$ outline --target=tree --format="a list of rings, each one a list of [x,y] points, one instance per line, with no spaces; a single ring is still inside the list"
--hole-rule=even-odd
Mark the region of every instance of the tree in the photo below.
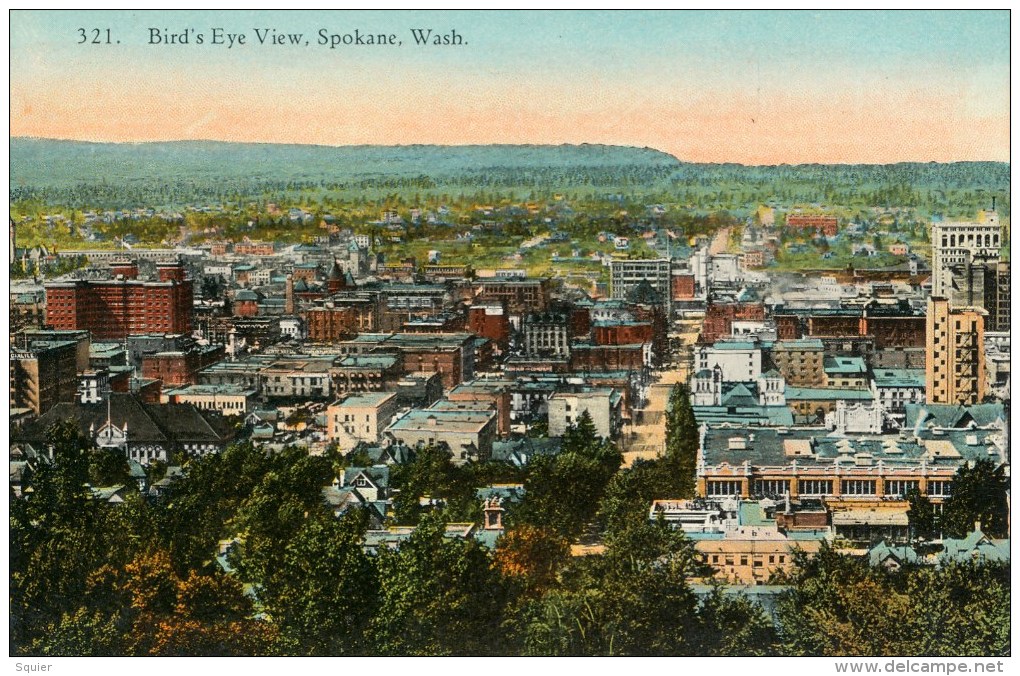
[[[562,574],[560,587],[523,606],[513,622],[525,655],[697,655],[698,633],[697,602],[686,581],[702,570],[691,542],[679,531],[674,531],[663,524],[644,523],[608,540],[605,554],[588,556],[573,560]]]
[[[797,571],[790,582],[791,588],[777,603],[778,626],[784,655],[837,656],[922,655],[945,656],[1009,655],[1009,566],[974,563],[946,565],[938,568],[906,566],[895,572],[869,567],[866,560],[851,558],[824,546],[816,556],[796,555]]]
[[[374,607],[378,588],[374,566],[362,549],[361,542],[366,522],[358,512],[351,512],[338,519],[329,514],[318,513],[303,523],[302,527],[283,545],[284,553],[281,562],[253,581],[258,585],[260,598],[269,616],[280,631],[289,654],[314,655],[354,655],[370,653],[365,634]]]
[[[700,644],[696,654],[718,656],[766,656],[778,654],[778,636],[775,625],[765,614],[761,607],[742,595],[730,596],[723,594],[721,588],[716,585],[702,602],[698,610],[698,624],[697,637]]]
[[[475,495],[475,488],[469,473],[453,464],[451,451],[445,446],[429,445],[417,453],[414,462],[396,469],[391,476],[391,483],[399,492],[394,499],[394,512],[396,520],[399,524],[413,525],[417,523],[423,512],[419,499],[424,496],[440,499],[445,503],[444,512],[451,521],[474,521],[480,514],[480,506]]]
[[[526,524],[506,531],[498,540],[493,564],[503,577],[514,583],[526,595],[538,595],[555,584],[558,571],[569,560],[570,546],[568,541],[551,530]]]
[[[694,493],[697,457],[700,441],[700,434],[691,404],[689,388],[683,384],[677,384],[671,389],[666,418],[666,445],[665,458],[671,469],[675,474],[675,487],[678,497],[686,498],[693,497]]]
[[[395,550],[384,549],[378,554],[379,592],[375,615],[371,623],[374,649],[378,654],[414,656],[441,655],[498,655],[506,653],[501,624],[505,600],[505,590],[486,553],[473,539],[445,538],[445,525],[439,515],[430,514],[423,517],[413,534]]]
[[[907,514],[912,539],[933,540],[938,537],[938,528],[934,506],[926,495],[922,494],[916,489],[912,489],[905,495],[909,506]]]
[[[978,460],[972,466],[964,465],[958,469],[952,484],[952,494],[945,502],[941,519],[941,529],[947,537],[962,538],[975,529],[975,525],[980,524],[981,531],[992,537],[1004,537],[1008,536],[1009,512],[1007,494],[1009,487],[1009,480],[1005,473],[1005,466],[996,466],[992,460]]]

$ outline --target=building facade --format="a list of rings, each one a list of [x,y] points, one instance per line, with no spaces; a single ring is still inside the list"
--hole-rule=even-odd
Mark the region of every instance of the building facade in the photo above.
[[[946,298],[932,297],[928,304],[927,329],[926,398],[929,403],[942,403],[972,404],[981,403],[985,394],[984,331],[985,311],[979,308],[951,308]]]
[[[186,277],[181,264],[158,265],[158,281],[144,281],[126,278],[96,281],[80,280],[45,284],[48,324],[58,330],[90,330],[95,339],[121,339],[130,335],[179,333],[190,334],[192,330],[193,283]]]
[[[953,306],[984,307],[985,299],[985,280],[989,272],[994,273],[999,262],[999,251],[1001,244],[1001,226],[997,214],[993,211],[984,213],[981,222],[937,222],[932,224],[932,295],[947,298]]]

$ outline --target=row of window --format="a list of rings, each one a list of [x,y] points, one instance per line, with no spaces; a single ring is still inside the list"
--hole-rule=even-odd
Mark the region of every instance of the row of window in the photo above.
[[[711,554],[711,562],[714,566],[721,564],[729,566],[734,566],[738,556],[726,554],[728,555]],[[771,554],[767,557],[769,565],[785,564],[786,560],[786,555],[782,554]],[[754,555],[750,560],[754,567],[763,567],[765,560],[765,555]],[[749,555],[739,555],[739,565],[744,566],[748,565],[749,559]]]
[[[876,495],[877,481],[872,479],[842,479],[840,486],[842,495]],[[756,495],[784,495],[789,493],[789,480],[757,479],[752,482],[752,493]],[[826,479],[803,479],[798,482],[799,495],[833,495],[834,480]],[[714,480],[707,482],[707,496],[741,496],[742,480]],[[884,495],[904,495],[911,490],[918,489],[920,485],[918,480],[888,479],[884,485]],[[952,482],[947,480],[928,480],[927,496],[944,497],[951,495]]]

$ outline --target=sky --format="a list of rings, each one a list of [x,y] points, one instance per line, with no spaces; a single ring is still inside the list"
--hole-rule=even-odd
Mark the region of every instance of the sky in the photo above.
[[[592,11],[418,12],[108,11],[11,11],[10,135],[98,141],[129,142],[189,139],[333,145],[382,144],[596,143],[657,148],[686,161],[754,164],[809,163],[885,163],[903,161],[1009,160],[1009,11],[713,11],[653,12]],[[319,45],[320,31],[339,36],[393,34],[400,45]],[[461,37],[461,45],[414,45],[414,27]],[[297,45],[260,44],[255,29],[302,35]],[[167,44],[169,36],[188,32],[188,44]],[[229,45],[228,34],[244,35],[246,43]],[[212,44],[217,27],[225,44]]]

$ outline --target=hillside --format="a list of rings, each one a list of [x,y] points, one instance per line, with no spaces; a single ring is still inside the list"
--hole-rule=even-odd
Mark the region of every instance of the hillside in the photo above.
[[[177,206],[267,199],[306,202],[384,200],[393,195],[506,197],[511,195],[539,197],[557,192],[593,195],[619,194],[631,198],[680,203],[708,209],[741,209],[762,203],[905,207],[932,213],[967,214],[989,205],[991,195],[998,195],[1000,211],[1008,215],[1009,164],[996,162],[904,163],[889,165],[809,165],[753,166],[686,163],[655,149],[599,145],[383,146],[323,146],[231,143],[206,141],[112,144],[21,138],[10,139],[11,202],[25,201],[76,208],[113,208]]]

